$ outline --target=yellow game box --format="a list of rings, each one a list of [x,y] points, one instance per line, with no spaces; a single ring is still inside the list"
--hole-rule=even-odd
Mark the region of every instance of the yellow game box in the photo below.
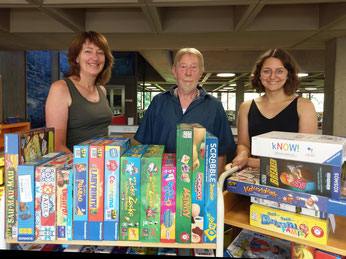
[[[252,204],[250,207],[250,225],[269,230],[279,233],[320,244],[326,245],[327,243],[328,233],[329,229],[328,224],[329,223],[328,219],[323,219],[317,218],[295,213],[272,208],[265,206],[257,204]]]

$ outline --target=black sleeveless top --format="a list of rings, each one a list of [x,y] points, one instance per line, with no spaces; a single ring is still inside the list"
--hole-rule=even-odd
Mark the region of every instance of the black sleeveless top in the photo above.
[[[98,85],[97,88],[99,95],[99,102],[91,102],[84,98],[77,89],[73,82],[68,78],[64,78],[64,79],[68,86],[72,101],[72,103],[68,110],[68,124],[67,129],[66,144],[69,149],[73,152],[73,146],[78,144],[84,141],[94,137],[103,137],[108,135],[108,125],[112,122],[113,114],[106,97]]]
[[[272,131],[298,132],[299,126],[299,120],[297,108],[297,104],[298,96],[284,109],[278,114],[274,118],[269,119],[262,115],[253,99],[252,101],[248,115],[249,133],[250,139],[250,143],[252,137],[260,134],[266,133]]]

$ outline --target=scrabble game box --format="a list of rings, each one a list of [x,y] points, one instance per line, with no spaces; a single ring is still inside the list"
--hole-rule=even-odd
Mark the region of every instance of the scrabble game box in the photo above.
[[[192,188],[191,223],[191,243],[203,243],[203,239],[204,217],[205,217],[204,210],[205,196],[204,198],[205,180],[205,155],[206,133],[206,129],[198,124],[193,124],[193,158],[192,181]]]
[[[140,210],[141,176],[141,159],[149,145],[133,145],[121,158],[120,190],[120,212],[119,229],[120,227],[119,240],[122,241],[139,241]]]
[[[161,218],[161,181],[162,173],[161,175],[162,162],[164,150],[164,145],[149,145],[144,154],[141,160],[141,189],[140,216],[140,237],[139,239],[143,242],[160,242],[161,226],[160,222]]]
[[[102,139],[94,142],[89,145],[89,180],[88,178],[89,185],[88,196],[89,194],[88,205],[88,217],[89,231],[88,229],[89,236],[88,240],[103,241],[103,233],[104,225],[103,227],[104,209],[104,192],[105,160],[105,146],[109,144],[114,141],[111,139]]]
[[[217,212],[217,183],[218,161],[218,138],[213,135],[207,131],[206,134],[205,160],[205,191],[204,198],[205,196],[204,217],[204,228],[203,243],[216,243]]]
[[[162,170],[162,176],[161,187],[162,185],[161,194],[161,242],[166,243],[175,243],[176,211],[176,153],[166,153],[163,155]]]
[[[35,174],[35,230],[35,239],[45,241],[52,240],[52,241],[56,240],[56,179],[57,173],[61,168],[65,166],[73,163],[73,153],[67,153],[69,154],[64,154],[36,167]]]
[[[116,138],[109,144],[105,148],[105,184],[104,191],[105,189],[104,200],[104,240],[114,241],[118,241],[119,237],[119,201],[120,197],[119,193],[120,187],[119,183],[120,179],[120,173],[121,157],[130,147],[130,138]]]
[[[17,239],[17,210],[16,206],[17,202],[17,169],[18,165],[28,161],[36,159],[54,150],[54,128],[39,128],[35,129],[4,134],[4,150],[5,172],[5,181],[6,185],[5,192],[6,201],[5,208],[5,235],[7,239]]]
[[[88,240],[88,179],[89,157],[89,145],[98,140],[99,138],[87,140],[79,144],[74,146],[74,164],[73,169],[74,189],[73,193],[74,197],[73,202],[73,240]]]
[[[18,216],[18,241],[35,241],[35,171],[36,167],[54,158],[63,154],[63,152],[53,152],[45,155],[35,160],[30,161],[20,165],[18,165],[18,181],[17,179],[18,187],[17,186],[18,193],[18,202],[17,206]]]
[[[260,180],[262,185],[268,185],[285,189],[300,192],[318,195],[331,198],[332,180],[332,176],[337,170],[340,175],[340,167],[335,166],[312,163],[297,161],[263,157],[260,158],[261,170],[261,176]]]
[[[176,185],[176,242],[181,243],[191,243],[191,229],[192,187],[192,179],[193,157],[193,128],[191,124],[182,123],[177,125],[177,134],[176,165],[177,178]]]
[[[56,203],[57,211],[56,215],[57,235],[57,240],[65,240],[72,241],[72,234],[73,228],[72,230],[73,202],[73,164],[68,164],[70,165],[65,166],[58,170],[57,174],[56,191]]]
[[[265,229],[300,239],[309,241],[320,244],[325,245],[327,244],[329,227],[329,220],[316,218],[282,210],[276,209],[261,205],[257,204],[251,204],[250,207],[250,225]]]

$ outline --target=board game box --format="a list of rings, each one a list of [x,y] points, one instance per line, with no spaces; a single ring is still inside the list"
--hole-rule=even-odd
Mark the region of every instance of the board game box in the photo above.
[[[242,229],[238,235],[227,248],[224,252],[224,257],[239,258],[254,258],[277,259],[291,259],[291,242],[289,241],[277,238],[245,229]]]
[[[191,224],[192,180],[193,158],[193,129],[191,124],[182,123],[177,125],[177,138],[176,161],[176,170],[177,174],[176,191],[176,242],[181,243],[191,243]]]
[[[191,243],[203,243],[204,213],[204,205],[205,199],[204,195],[205,183],[205,155],[206,133],[206,129],[198,124],[193,124],[193,157],[192,180],[192,190],[191,213]]]
[[[306,162],[330,165],[341,166],[346,159],[346,138],[334,136],[317,134],[298,133],[273,131],[252,137],[252,142],[251,151],[253,156],[267,157],[292,160]]]
[[[250,225],[265,229],[300,239],[305,240],[324,245],[328,244],[327,243],[329,231],[329,220],[312,217],[290,212],[282,210],[276,209],[261,205],[257,204],[251,204],[250,207]]]
[[[218,161],[218,138],[209,132],[207,130],[206,135],[205,160],[205,192],[204,221],[204,228],[203,243],[216,243],[217,219],[217,183]]]
[[[120,212],[119,229],[120,227],[119,240],[122,241],[139,241],[140,216],[140,204],[141,182],[141,159],[149,145],[133,145],[121,158],[120,190]]]
[[[104,191],[105,189],[104,202],[104,240],[114,241],[118,241],[119,237],[119,201],[120,197],[119,193],[120,187],[119,183],[120,179],[120,174],[121,156],[129,149],[130,145],[130,138],[116,138],[109,144],[105,148],[105,184]]]
[[[87,140],[79,144],[74,146],[74,164],[73,168],[74,176],[73,174],[74,183],[73,192],[74,196],[73,203],[73,240],[88,240],[88,179],[89,157],[89,145],[98,140],[100,138],[95,138],[93,139]]]
[[[161,242],[168,243],[174,243],[175,241],[176,214],[176,153],[165,153],[163,157],[162,168],[162,179],[161,186],[162,184],[161,199]]]
[[[104,225],[103,227],[104,211],[104,188],[105,166],[105,146],[109,144],[114,141],[111,139],[102,139],[94,142],[89,145],[89,180],[88,178],[89,185],[88,196],[89,194],[88,208],[89,240],[102,241],[103,239],[103,233]]]
[[[73,200],[73,163],[63,167],[57,172],[56,194],[57,194],[56,200],[57,214],[56,212],[57,235],[57,240],[65,240],[72,241],[72,232]]]
[[[335,173],[340,174],[340,167],[335,166],[312,163],[297,161],[280,159],[265,157],[261,157],[260,159],[261,171],[261,176],[260,180],[262,185],[268,185],[285,189],[300,192],[318,195],[331,198],[332,186],[332,178]]]
[[[17,206],[18,216],[18,241],[35,241],[35,171],[36,167],[54,158],[63,154],[63,152],[53,152],[45,155],[35,160],[30,161],[23,164],[18,165],[18,188],[18,202]]]
[[[162,170],[161,172],[163,155],[165,146],[163,145],[149,145],[141,159],[141,173],[140,216],[140,235],[139,239],[143,242],[160,242],[161,230],[161,184]]]
[[[5,208],[5,231],[6,231],[5,235],[7,239],[17,239],[17,222],[18,224],[17,213],[17,169],[18,165],[28,161],[36,159],[54,150],[54,128],[36,128],[38,129],[33,129],[11,133],[4,134],[4,150],[5,172],[5,181],[6,185],[5,192],[6,201]]]
[[[298,207],[321,211],[331,213],[327,209],[327,204],[329,199],[327,197],[298,192],[260,184],[260,169],[253,167],[247,167],[232,174],[227,180],[227,191],[238,193],[243,195],[256,197],[278,202],[283,203],[294,205]]]
[[[72,152],[67,154],[64,154],[36,167],[35,174],[35,230],[36,228],[35,235],[36,240],[48,241],[52,240],[52,241],[56,240],[56,182],[57,172],[63,167],[70,164],[73,164],[73,156]]]

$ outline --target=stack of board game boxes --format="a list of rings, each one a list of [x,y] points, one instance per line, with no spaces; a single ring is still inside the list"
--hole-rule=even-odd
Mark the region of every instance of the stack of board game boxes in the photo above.
[[[327,244],[328,235],[330,226],[328,218],[333,221],[333,214],[345,215],[346,202],[345,187],[345,174],[346,138],[324,135],[281,132],[274,131],[252,137],[252,155],[260,157],[260,168],[253,168],[249,167],[233,174],[228,180],[228,190],[234,192],[251,196],[250,217],[250,225],[321,244]]]
[[[218,139],[198,124],[180,124],[177,128],[177,153],[165,153],[163,145],[130,145],[130,139],[106,137],[90,139],[74,146],[73,154],[49,151],[42,152],[43,148],[39,146],[32,152],[32,157],[25,159],[28,151],[21,149],[21,144],[27,143],[22,133],[5,134],[5,156],[9,190],[6,203],[7,239],[14,239],[18,241],[90,240],[99,241],[129,241],[179,243],[216,243],[217,193],[217,161]],[[35,130],[26,132],[31,136]],[[52,133],[52,129],[41,129]],[[39,156],[35,153],[40,148]]]

